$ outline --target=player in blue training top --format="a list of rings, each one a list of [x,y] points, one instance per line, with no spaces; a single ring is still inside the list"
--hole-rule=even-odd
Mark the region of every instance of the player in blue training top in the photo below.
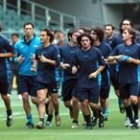
[[[44,123],[45,107],[45,102],[48,91],[49,92],[52,102],[55,112],[55,117],[56,125],[59,126],[60,126],[61,121],[60,123],[59,109],[59,105],[57,91],[57,83],[56,79],[55,72],[56,67],[60,65],[60,56],[59,51],[55,46],[51,44],[54,38],[52,31],[46,28],[47,29],[43,29],[40,34],[40,38],[42,43],[42,46],[38,49],[36,51],[36,61],[38,70],[37,77],[37,93],[39,101],[39,107],[38,105],[39,110],[39,114],[40,120],[38,124],[37,123],[36,128],[41,129],[45,128],[44,127]],[[36,65],[35,63],[34,65]]]
[[[88,107],[90,104],[91,109],[95,111],[98,111],[99,121],[99,127],[103,127],[104,125],[104,120],[103,116],[99,103],[100,92],[98,80],[98,75],[104,68],[106,64],[105,63],[104,58],[99,50],[92,46],[93,45],[93,41],[90,35],[91,34],[83,34],[78,37],[78,43],[80,46],[76,53],[75,52],[74,65],[72,69],[73,74],[76,74],[78,71],[78,76],[77,89],[79,101],[81,102],[82,109],[86,123],[86,128],[88,129],[92,129],[92,125],[91,120],[89,107]],[[99,63],[99,67],[98,65]]]
[[[109,56],[108,61],[112,61],[116,60],[119,61],[119,73],[118,78],[119,86],[120,96],[123,101],[125,108],[127,116],[129,117],[130,123],[129,127],[138,129],[139,128],[138,109],[138,96],[139,92],[138,87],[138,81],[137,68],[140,63],[140,59],[139,61],[140,55],[140,46],[139,46],[135,43],[136,41],[136,34],[134,30],[129,28],[127,29],[125,29],[122,34],[124,43],[119,45],[112,51],[111,56]]]
[[[107,120],[108,116],[108,101],[109,103],[108,99],[110,90],[110,79],[109,68],[107,64],[105,68],[101,73],[101,78],[100,93],[100,100],[101,106],[103,110],[104,114],[104,119]],[[111,51],[111,47],[106,43],[103,40],[104,36],[104,32],[101,28],[97,27],[93,28],[92,27],[90,31],[91,35],[91,36],[94,42],[93,46],[100,50],[105,59],[108,57]],[[96,118],[96,113],[94,114]]]
[[[70,112],[70,116],[73,120],[72,121],[72,128],[77,128],[78,126],[78,120],[79,108],[79,104],[77,92],[77,75],[73,75],[72,73],[72,69],[71,69],[74,58],[74,56],[78,48],[77,43],[77,37],[80,36],[80,32],[79,34],[78,30],[73,30],[73,29],[68,32],[68,37],[69,43],[66,45],[60,48],[60,53],[61,59],[62,61],[61,66],[63,69],[63,74],[62,91],[62,95],[64,103],[64,105],[68,108]]]
[[[31,106],[29,100],[29,94],[31,97],[31,99],[34,104],[36,104],[38,103],[37,99],[36,86],[36,72],[32,72],[31,69],[33,62],[33,60],[35,56],[35,52],[38,47],[42,45],[41,44],[40,39],[36,36],[35,36],[33,32],[34,32],[34,25],[31,23],[25,23],[24,26],[23,25],[25,35],[21,40],[17,42],[15,46],[16,52],[17,57],[13,58],[15,59],[13,60],[19,64],[19,68],[18,72],[19,76],[19,90],[22,95],[23,105],[23,107],[25,111],[27,119],[26,128],[32,128],[34,127],[33,120],[31,112]]]

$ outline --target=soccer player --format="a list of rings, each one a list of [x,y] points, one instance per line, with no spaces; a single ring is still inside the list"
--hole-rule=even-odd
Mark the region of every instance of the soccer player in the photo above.
[[[8,94],[12,95],[11,94],[13,84],[13,80],[14,76],[16,76],[16,80],[17,90],[18,99],[21,100],[22,100],[22,97],[20,91],[19,93],[19,89],[18,82],[19,84],[18,75],[18,64],[16,64],[12,62],[12,58],[10,58],[8,62],[9,62],[9,64],[11,72],[9,75],[9,85]],[[15,48],[15,44],[19,41],[19,34],[17,33],[13,33],[11,36],[11,44],[13,48]]]
[[[110,44],[113,50],[117,45],[118,45],[123,43],[122,34],[125,29],[133,28],[133,26],[134,26],[132,21],[129,19],[123,19],[120,24],[120,33],[113,39],[111,44]],[[119,68],[119,63],[116,64],[116,70],[115,68],[110,70],[111,74],[111,75],[114,87],[115,93],[116,94],[118,98],[118,102],[120,111],[120,113],[124,113],[124,106],[119,94],[118,78]],[[130,125],[129,124],[130,122],[128,117],[126,116],[125,124],[124,124],[126,127]]]
[[[99,89],[98,78],[97,78],[99,73],[104,69],[105,65],[104,57],[101,54],[99,50],[94,47],[92,47],[93,43],[93,41],[90,35],[91,34],[81,34],[78,39],[78,43],[80,46],[80,47],[75,54],[74,62],[74,66],[72,68],[72,73],[75,74],[78,72],[78,76],[77,89],[79,101],[81,102],[82,109],[86,123],[86,128],[88,129],[92,129],[91,119],[90,115],[89,104],[91,108],[91,109],[95,111],[98,111],[99,119],[99,127],[103,127],[104,125],[104,120],[101,109],[98,103],[99,103],[100,90]],[[97,64],[98,62],[99,66],[98,68]]]
[[[29,94],[31,97],[31,99],[33,103],[37,105],[38,103],[37,95],[36,90],[36,72],[32,72],[31,69],[32,66],[35,53],[35,51],[41,44],[40,39],[35,35],[34,34],[34,25],[31,23],[26,23],[23,25],[25,36],[21,39],[23,40],[17,41],[19,42],[15,45],[16,51],[16,55],[18,56],[14,58],[14,60],[17,64],[18,62],[19,70],[18,72],[19,76],[19,90],[22,95],[23,105],[24,110],[26,114],[27,122],[25,127],[28,128],[34,128],[33,119],[31,111],[31,106],[29,100]]]
[[[63,69],[63,78],[62,89],[62,93],[64,104],[69,110],[70,112],[70,117],[73,119],[71,128],[77,128],[78,126],[78,120],[79,108],[79,104],[77,92],[77,75],[73,75],[72,72],[72,68],[71,70],[73,59],[74,61],[74,56],[76,52],[78,47],[77,44],[77,37],[80,36],[80,32],[79,34],[78,30],[70,30],[68,33],[68,37],[69,43],[66,45],[60,48],[60,52],[61,58],[62,61],[61,66]]]
[[[37,93],[39,101],[39,107],[38,105],[39,110],[39,114],[40,120],[38,124],[36,126],[37,129],[44,129],[44,124],[45,106],[45,102],[48,91],[49,92],[52,102],[55,112],[55,117],[56,125],[59,126],[60,126],[61,121],[60,123],[59,109],[59,105],[57,91],[57,84],[55,74],[55,70],[56,66],[59,66],[60,62],[60,55],[58,49],[53,45],[52,44],[54,37],[52,31],[46,28],[47,29],[43,29],[40,34],[40,38],[42,43],[42,45],[36,52],[36,60],[34,64],[34,68],[37,62],[38,73],[37,76]]]
[[[140,64],[140,59],[139,61],[140,55],[140,46],[139,46],[135,43],[136,41],[136,34],[134,30],[130,28],[126,29],[124,29],[122,35],[124,43],[125,44],[121,44],[116,47],[111,54],[108,59],[109,61],[113,61],[115,60],[119,61],[119,73],[118,78],[119,84],[120,96],[123,101],[125,108],[127,116],[128,118],[129,116],[130,123],[129,127],[138,129],[139,128],[138,109],[138,92],[139,94],[138,87],[138,82],[137,69],[137,65]]]
[[[115,38],[115,32],[114,34],[115,27],[111,24],[106,24],[104,27],[105,36],[104,41],[105,42],[109,44],[111,44],[113,39]]]
[[[12,47],[7,40],[8,39],[5,39],[2,35],[1,33],[0,36],[0,90],[1,96],[4,102],[6,109],[7,116],[6,123],[7,127],[10,127],[11,126],[13,121],[12,112],[11,106],[10,99],[8,96],[8,84],[7,73],[6,62],[6,58],[13,57],[14,55],[14,49],[13,51]],[[2,25],[0,25],[0,33],[2,29]]]
[[[100,93],[100,100],[101,106],[103,110],[105,119],[106,121],[108,118],[108,105],[109,101],[108,100],[110,88],[110,79],[109,68],[107,64],[105,68],[101,73],[101,78]],[[100,50],[105,59],[108,57],[111,51],[111,49],[109,45],[103,41],[104,37],[104,32],[101,28],[97,27],[93,28],[91,28],[90,33],[90,34],[92,38],[94,43],[93,46]]]

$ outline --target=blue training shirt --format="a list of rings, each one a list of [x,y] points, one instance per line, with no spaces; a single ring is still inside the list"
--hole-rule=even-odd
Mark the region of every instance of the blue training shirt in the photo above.
[[[13,59],[15,60],[13,61],[16,61],[18,56],[21,56],[21,54],[23,58],[24,56],[24,60],[20,63],[19,64],[19,75],[34,76],[38,73],[34,72],[32,72],[31,69],[31,67],[33,63],[31,59],[33,54],[34,56],[35,54],[35,52],[37,48],[41,46],[41,43],[39,37],[38,37],[34,35],[32,39],[28,42],[27,43],[24,36],[23,39],[17,42],[15,46],[16,53],[17,57]]]
[[[0,53],[14,53],[14,50],[7,39],[4,37],[0,35]],[[0,61],[0,76],[6,75],[7,73],[6,58],[2,58],[1,56]]]
[[[59,48],[60,52],[61,59],[63,63],[67,63],[71,65],[69,66],[72,67],[72,65],[74,58],[76,52],[78,48],[78,46],[73,46],[73,47],[68,44]],[[69,69],[63,70],[63,76],[64,80],[77,79],[77,76],[72,74],[71,68],[67,68]]]
[[[123,62],[119,62],[119,82],[122,83],[131,83],[136,82],[138,81],[137,72],[137,68],[138,66],[136,64],[132,63]],[[133,58],[138,59],[140,58],[140,46],[136,44],[133,44],[129,46],[126,46],[125,44],[121,44],[117,46],[111,53],[111,55],[115,56],[116,55],[124,55],[129,56]]]
[[[99,86],[98,79],[99,78],[95,78],[89,79],[89,75],[97,70],[101,64],[102,65],[104,66],[106,65],[104,59],[104,57],[102,56],[100,51],[94,47],[91,47],[89,50],[85,51],[80,48],[76,51],[75,55],[74,64],[75,66],[79,67],[78,72],[78,89],[79,87],[82,88],[94,88],[95,86]]]
[[[48,45],[50,46],[44,48],[42,47],[38,48],[36,51],[36,59],[38,62],[38,66],[37,81],[41,83],[48,84],[55,82],[56,82],[56,71],[55,71],[57,66],[59,66],[60,62],[60,56],[59,51],[57,47],[51,44],[52,45]],[[47,58],[55,61],[56,62],[56,66],[51,65],[51,64],[43,62],[41,62],[39,58],[42,54]]]

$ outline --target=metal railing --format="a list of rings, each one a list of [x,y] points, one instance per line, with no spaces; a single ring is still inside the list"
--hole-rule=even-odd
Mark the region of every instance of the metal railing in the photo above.
[[[77,27],[85,25],[86,26],[91,27],[95,25],[99,25],[103,26],[104,24],[103,22],[97,21],[89,18],[83,17],[78,17],[68,14],[52,9],[38,3],[32,2],[34,1],[26,0],[16,0],[17,5],[13,5],[9,3],[8,4],[8,0],[0,0],[0,1],[3,6],[3,10],[6,12],[8,7],[10,7],[15,10],[18,16],[21,16],[22,14],[23,13],[31,17],[32,22],[35,22],[37,19],[38,17],[41,21],[45,22],[46,26],[48,27],[52,24],[56,24],[60,30],[64,30],[65,24],[66,23],[70,22],[70,23],[73,27]],[[26,10],[21,7],[23,7],[22,4],[23,2],[27,4],[30,8],[26,9]],[[37,8],[41,9],[43,11],[44,15],[37,13],[36,14]],[[69,19],[68,21],[65,19]],[[56,16],[53,16],[54,15]]]

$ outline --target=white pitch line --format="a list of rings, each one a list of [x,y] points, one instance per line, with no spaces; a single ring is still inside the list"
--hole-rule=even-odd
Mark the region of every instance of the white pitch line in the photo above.
[[[85,129],[85,131],[81,133],[80,131],[80,133],[76,132],[75,133],[67,132],[68,133],[64,132],[60,133],[61,132],[57,133],[59,132],[55,133],[45,132],[46,133],[42,132],[44,133],[38,132],[40,133],[34,132],[36,133],[28,132],[22,132],[24,133],[20,132],[19,134],[16,132],[10,132],[12,133],[8,132],[9,133],[4,132],[0,132],[0,135],[17,135],[15,136],[20,135],[42,135],[40,136],[45,135],[54,135],[52,136],[56,135],[59,136],[57,135],[61,136],[59,135],[65,136],[63,135],[67,136],[70,135],[68,136],[76,135],[74,136],[78,135],[77,136],[81,135],[79,136],[84,135],[84,136],[87,135],[93,135],[91,136],[100,135],[124,135],[124,136],[128,135],[126,136],[131,135],[132,137],[132,133],[134,135],[139,135],[139,133],[133,133],[133,131],[131,131],[131,134],[129,130],[126,132],[127,131],[123,132],[110,132],[112,131],[108,132],[99,132],[92,130],[94,131],[90,130],[91,131],[93,132],[89,133],[89,131],[86,131]]]

